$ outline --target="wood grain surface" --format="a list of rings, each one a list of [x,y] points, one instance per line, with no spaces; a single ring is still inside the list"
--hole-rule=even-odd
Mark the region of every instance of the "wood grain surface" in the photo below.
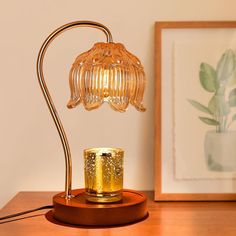
[[[123,196],[121,201],[114,203],[105,203],[105,204],[90,202],[86,200],[85,189],[77,189],[72,191],[72,195],[77,196],[69,200],[64,198],[65,192],[60,193],[56,194],[53,198],[54,218],[60,221],[71,224],[87,226],[112,226],[117,225],[126,224],[139,221],[147,217],[147,199],[146,195],[140,192],[132,190],[124,189],[122,193]]]
[[[153,192],[144,192],[148,197],[148,205],[149,217],[143,221],[133,224],[124,226],[105,228],[83,228],[61,224],[52,219],[51,215],[49,210],[44,210],[13,219],[0,222],[0,236],[58,236],[62,235],[79,236],[146,236],[144,235],[153,236],[163,235],[168,236],[203,236],[207,235],[222,236],[236,236],[236,202],[153,202]],[[19,192],[0,212],[0,217],[6,215],[45,205],[51,204],[52,197],[56,192]]]

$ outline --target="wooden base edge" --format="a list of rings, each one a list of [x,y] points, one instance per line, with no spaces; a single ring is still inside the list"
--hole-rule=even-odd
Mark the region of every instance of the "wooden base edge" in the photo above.
[[[121,201],[116,203],[105,203],[101,204],[89,202],[85,199],[85,190],[83,189],[72,190],[72,193],[75,197],[69,200],[62,197],[65,193],[64,192],[57,194],[53,197],[53,203],[54,207],[53,212],[54,218],[62,222],[75,225],[88,226],[108,226],[128,224],[136,222],[146,218],[148,214],[147,209],[147,197],[142,193],[137,191],[124,189],[123,192],[123,197]]]

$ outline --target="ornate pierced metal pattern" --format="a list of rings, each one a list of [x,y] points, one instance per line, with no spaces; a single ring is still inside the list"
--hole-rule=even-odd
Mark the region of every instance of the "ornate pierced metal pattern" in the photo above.
[[[84,167],[85,175],[85,184],[87,191],[97,193],[110,193],[118,191],[122,189],[123,185],[123,157],[124,153],[121,149],[113,148],[94,148],[90,149],[86,149],[84,152],[84,159],[85,163]]]

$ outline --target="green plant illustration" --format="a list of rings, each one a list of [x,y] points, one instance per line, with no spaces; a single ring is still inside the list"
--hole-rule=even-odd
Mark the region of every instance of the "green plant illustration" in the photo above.
[[[208,125],[215,126],[217,133],[226,132],[234,121],[236,121],[236,113],[233,115],[233,108],[236,108],[236,52],[231,49],[227,49],[223,54],[219,60],[217,64],[216,68],[206,63],[200,63],[199,79],[202,87],[207,92],[212,94],[207,106],[203,105],[195,100],[189,99],[188,100],[191,105],[200,111],[208,115],[207,117],[201,116],[198,118],[203,122]]]

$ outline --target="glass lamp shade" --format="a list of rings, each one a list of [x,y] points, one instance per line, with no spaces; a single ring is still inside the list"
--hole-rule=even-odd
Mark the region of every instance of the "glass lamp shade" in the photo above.
[[[146,111],[142,103],[145,87],[146,80],[144,71],[140,61],[137,57],[128,52],[122,44],[118,43],[96,43],[90,50],[78,56],[72,66],[70,72],[69,81],[71,93],[71,98],[67,105],[68,108],[74,108],[82,102],[86,110],[90,110],[98,108],[104,101],[109,103],[110,106],[115,110],[121,112],[125,112],[130,102],[139,111]]]

